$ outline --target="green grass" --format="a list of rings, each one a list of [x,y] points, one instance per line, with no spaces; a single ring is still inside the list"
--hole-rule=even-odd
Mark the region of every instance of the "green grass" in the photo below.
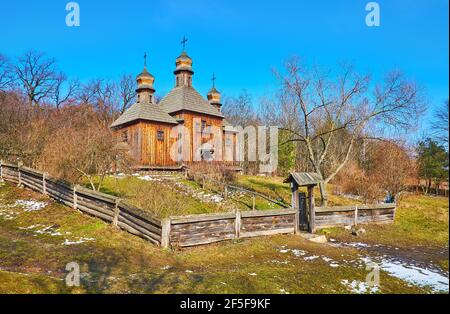
[[[178,215],[199,214],[219,212],[226,210],[213,203],[205,203],[184,193],[172,182],[168,180],[160,181],[147,181],[139,179],[133,176],[121,178],[115,178],[111,176],[105,178],[101,192],[120,197],[131,204],[153,213],[161,218]]]
[[[359,251],[352,249],[340,249],[314,243],[293,235],[266,237],[226,242],[183,250],[168,251],[155,246],[139,238],[119,230],[97,219],[56,203],[36,193],[3,184],[0,188],[0,206],[12,204],[18,199],[41,199],[49,204],[41,211],[25,212],[15,209],[19,214],[15,219],[7,220],[0,217],[0,293],[201,293],[280,293],[284,290],[290,293],[349,293],[349,289],[340,283],[342,279],[364,281],[367,272],[364,265],[349,263],[359,258]],[[413,286],[381,272],[381,293],[426,293],[430,290]],[[64,286],[65,264],[75,261],[79,264],[83,275],[80,288],[73,288]],[[289,253],[279,252],[282,247],[303,250],[309,255],[327,256],[340,264],[339,268],[333,268],[320,258],[308,261]],[[34,224],[52,225],[64,235],[36,235],[30,230],[20,229]],[[61,245],[66,238],[75,239],[81,237],[95,238],[94,240],[74,245]]]
[[[361,236],[361,241],[371,243],[378,243],[395,246],[404,247],[408,247],[416,245],[440,247],[444,246],[448,246],[449,236],[448,230],[449,226],[449,207],[448,198],[440,197],[432,197],[412,194],[404,197],[400,204],[396,210],[394,223],[382,225],[364,225],[367,233]],[[342,236],[346,235],[346,238],[352,238],[341,228],[327,229],[331,236]]]
[[[321,231],[340,241],[347,242],[355,241],[373,244],[380,244],[388,246],[395,247],[405,250],[422,251],[429,256],[428,259],[438,264],[443,268],[448,270],[448,255],[444,259],[441,254],[433,254],[438,251],[448,249],[449,237],[449,207],[448,198],[440,197],[434,197],[410,194],[405,196],[396,210],[395,219],[393,224],[376,225],[367,225],[359,226],[366,230],[365,234],[355,237],[342,228],[332,228]]]
[[[175,180],[165,179],[161,181],[145,181],[133,176],[117,178],[110,176],[105,178],[101,191],[108,194],[119,197],[134,205],[150,212],[162,218],[171,216],[226,212],[233,211],[237,209],[244,211],[253,209],[253,198],[251,194],[241,192],[231,189],[227,200],[219,203],[203,201],[188,194],[174,183],[182,184],[196,193],[212,194],[222,194],[221,188],[215,184],[207,181],[204,190],[199,183],[177,175]],[[277,209],[290,206],[290,191],[289,184],[282,182],[284,178],[278,177],[246,176],[240,175],[237,179],[236,185],[265,195],[282,204],[275,203],[258,196],[255,199],[255,210],[261,210]],[[332,187],[329,185],[330,205],[339,205],[354,204],[355,201],[332,195],[331,191]],[[315,192],[316,205],[320,203],[320,196],[318,188]],[[89,184],[85,181],[85,187],[90,188]]]
[[[310,242],[294,235],[277,236],[225,242],[183,250],[167,251],[94,218],[59,204],[28,190],[4,185],[0,187],[0,205],[13,204],[16,199],[38,199],[48,202],[48,206],[37,212],[20,212],[16,219],[6,220],[0,217],[0,293],[228,293],[280,293],[284,291],[291,293],[351,293],[341,282],[342,279],[364,281],[367,272],[364,265],[351,263],[359,258],[359,252],[354,249],[340,249]],[[381,293],[428,293],[428,289],[412,286],[381,271]],[[64,286],[65,265],[73,260],[79,264],[83,275],[80,287],[74,288]],[[327,256],[341,265],[337,268],[333,268],[321,258],[307,261],[290,253],[279,252],[282,247],[303,250],[309,255]],[[63,236],[36,235],[31,230],[19,229],[36,224],[53,225],[61,232]],[[96,240],[69,246],[62,244],[66,237],[73,238],[88,237]],[[446,215],[438,212],[436,216],[441,219]]]
[[[238,177],[237,183],[241,186],[269,196],[276,200],[280,199],[286,204],[291,204],[291,191],[288,183],[282,183],[285,178],[279,177],[257,176],[252,176],[242,175]],[[359,203],[356,201],[332,194],[333,186],[328,183],[327,188],[329,199],[329,206],[338,205],[346,205]],[[318,188],[314,189],[315,204],[320,205],[320,193]],[[306,188],[301,188],[301,192],[306,192]]]

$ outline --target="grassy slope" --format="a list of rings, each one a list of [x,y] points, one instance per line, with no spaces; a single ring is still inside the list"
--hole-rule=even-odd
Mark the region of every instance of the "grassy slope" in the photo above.
[[[186,195],[172,183],[168,181],[163,184],[159,181],[149,181],[141,180],[133,176],[117,179],[113,177],[106,177],[101,191],[105,193],[120,197],[132,204],[141,208],[152,212],[161,217],[167,217],[173,215],[200,214],[214,212],[222,212],[224,209],[212,203],[204,203],[197,199]]]
[[[437,198],[419,195],[407,195],[401,202],[397,209],[394,223],[385,225],[363,225],[368,232],[361,236],[361,241],[369,243],[377,243],[401,247],[407,247],[417,245],[436,247],[448,246],[449,236],[448,230],[449,226],[449,206],[448,199],[441,197]],[[342,228],[332,228],[323,231],[326,233],[330,233],[332,236],[350,238]]]
[[[363,265],[346,263],[359,257],[355,249],[339,249],[309,242],[297,236],[278,236],[250,239],[243,241],[229,242],[172,252],[160,249],[139,238],[115,229],[99,220],[80,213],[29,191],[2,184],[0,188],[0,203],[3,207],[19,199],[41,199],[50,204],[40,211],[21,212],[16,219],[8,220],[0,218],[0,293],[32,292],[59,293],[63,292],[80,293],[88,292],[139,293],[280,293],[281,288],[290,293],[349,293],[348,289],[340,283],[342,279],[363,281],[367,273]],[[62,233],[70,232],[70,238],[89,237],[96,240],[80,244],[67,246],[61,244],[67,236],[55,236],[36,234],[29,230],[19,229],[38,223],[46,226],[51,225]],[[382,293],[418,293],[426,290],[411,286],[382,272]],[[82,287],[70,288],[64,286],[65,264],[73,261],[79,262],[83,274]],[[312,254],[331,257],[342,266],[333,268],[320,258],[310,261],[279,251],[283,245],[291,249],[300,249]]]

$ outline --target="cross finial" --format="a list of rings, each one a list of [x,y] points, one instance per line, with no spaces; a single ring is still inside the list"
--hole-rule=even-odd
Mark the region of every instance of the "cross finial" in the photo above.
[[[213,87],[215,87],[215,83],[216,77],[214,71],[212,77]]]
[[[144,56],[144,66],[148,65],[147,64],[147,54],[145,51]]]
[[[183,38],[181,42],[181,43],[183,47],[183,52],[185,50],[186,44],[188,40],[187,39],[184,35]]]

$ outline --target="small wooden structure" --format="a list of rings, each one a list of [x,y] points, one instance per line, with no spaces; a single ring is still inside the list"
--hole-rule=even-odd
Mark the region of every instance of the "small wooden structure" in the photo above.
[[[290,174],[288,178],[283,181],[286,183],[290,183],[292,195],[291,203],[293,209],[297,209],[297,231],[302,231],[315,232],[315,221],[314,198],[314,187],[322,182],[322,179],[320,175],[316,173],[294,172]],[[307,187],[307,196],[304,192],[299,192],[299,187]]]

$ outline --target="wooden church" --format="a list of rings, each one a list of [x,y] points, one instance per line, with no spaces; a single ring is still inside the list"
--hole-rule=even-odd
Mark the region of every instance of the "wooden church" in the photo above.
[[[137,77],[137,101],[117,119],[111,126],[114,135],[120,147],[128,151],[138,168],[145,168],[179,166],[195,162],[224,162],[229,163],[236,160],[236,136],[237,132],[227,121],[221,111],[221,95],[214,85],[205,98],[197,92],[193,86],[193,75],[192,60],[184,50],[176,60],[175,77],[175,87],[158,103],[155,97],[154,77],[147,69],[146,61],[143,70]]]

